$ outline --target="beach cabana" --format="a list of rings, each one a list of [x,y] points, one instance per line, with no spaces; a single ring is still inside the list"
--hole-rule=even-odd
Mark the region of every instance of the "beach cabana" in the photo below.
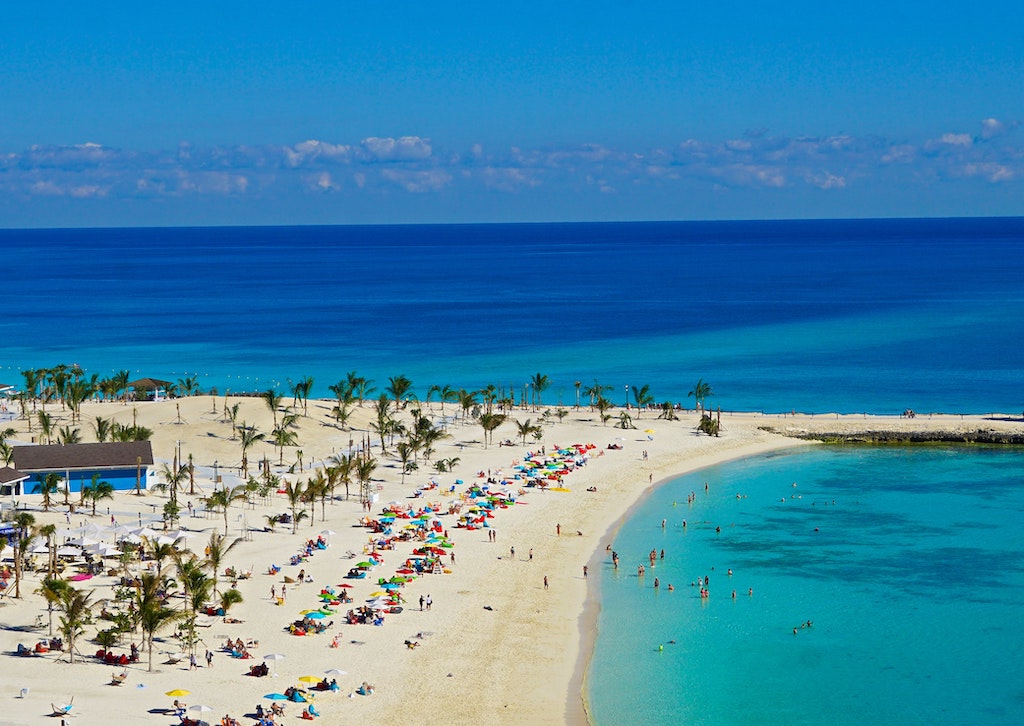
[[[158,401],[167,398],[167,389],[173,384],[169,381],[165,381],[153,378],[145,377],[127,383],[127,388],[133,392],[134,400],[139,401]]]
[[[15,467],[19,472],[32,480],[22,485],[22,494],[31,493],[35,483],[45,478],[48,473],[57,473],[72,493],[81,492],[83,487],[91,483],[93,474],[99,474],[100,480],[109,482],[116,491],[134,490],[138,484],[141,490],[147,489],[149,468],[154,464],[151,442],[146,441],[132,442],[116,442],[58,445],[35,445],[15,446],[13,455]]]

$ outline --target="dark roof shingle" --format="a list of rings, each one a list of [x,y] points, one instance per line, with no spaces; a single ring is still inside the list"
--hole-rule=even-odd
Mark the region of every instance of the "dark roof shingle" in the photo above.
[[[152,443],[146,440],[137,442],[115,442],[59,445],[17,446],[13,448],[13,458],[15,467],[21,472],[48,471],[64,469],[85,469],[135,466],[140,457],[142,465],[153,465]]]

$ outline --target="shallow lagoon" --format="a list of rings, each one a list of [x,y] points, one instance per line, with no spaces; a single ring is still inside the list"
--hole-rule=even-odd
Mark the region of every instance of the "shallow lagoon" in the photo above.
[[[599,634],[588,681],[591,710],[597,724],[674,722],[720,724],[900,722],[911,723],[1024,723],[1024,687],[1018,660],[1024,637],[1019,625],[1024,595],[1024,451],[978,448],[819,448],[754,458],[707,469],[665,484],[635,510],[613,541],[621,567],[603,566]],[[702,600],[693,581],[708,576],[710,596]],[[651,569],[647,557],[652,548],[666,555]],[[636,573],[640,563],[648,566],[642,580]]]

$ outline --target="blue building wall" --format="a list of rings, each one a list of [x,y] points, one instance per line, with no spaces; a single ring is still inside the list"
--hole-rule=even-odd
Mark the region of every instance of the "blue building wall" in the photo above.
[[[91,486],[93,473],[99,473],[99,481],[107,481],[112,485],[115,491],[134,491],[136,486],[136,467],[119,469],[106,469],[86,471],[70,471],[70,480],[62,482],[61,488],[68,484],[70,493],[80,493],[83,486]],[[37,473],[24,483],[25,493],[32,493],[34,489],[39,483],[39,477],[45,478],[46,473]],[[142,467],[141,486],[143,490],[147,490],[147,467]],[[63,479],[65,471],[55,470]]]

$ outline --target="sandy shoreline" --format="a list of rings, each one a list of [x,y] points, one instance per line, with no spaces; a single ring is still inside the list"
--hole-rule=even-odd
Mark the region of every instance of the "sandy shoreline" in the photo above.
[[[175,723],[162,709],[169,703],[163,692],[180,687],[193,692],[186,701],[211,705],[207,720],[250,713],[263,694],[295,684],[298,677],[340,667],[350,674],[338,679],[343,691],[316,700],[327,721],[379,719],[424,724],[499,723],[585,723],[582,692],[586,664],[591,654],[599,602],[598,586],[581,575],[587,562],[595,573],[619,525],[652,488],[687,471],[780,448],[812,444],[765,430],[902,430],[926,431],[991,429],[1024,433],[1021,421],[955,416],[926,418],[723,415],[723,436],[714,439],[694,432],[695,413],[685,412],[679,421],[667,422],[646,411],[627,432],[602,423],[586,408],[545,425],[540,443],[520,445],[511,421],[495,431],[494,441],[513,439],[515,446],[483,446],[479,424],[454,424],[433,458],[459,457],[455,474],[437,474],[424,462],[403,481],[394,455],[382,457],[374,476],[382,503],[394,500],[414,504],[455,501],[436,491],[411,500],[412,492],[434,475],[445,488],[459,478],[470,484],[479,470],[507,476],[529,450],[581,443],[595,444],[590,463],[566,476],[567,492],[529,490],[518,504],[494,517],[495,543],[481,530],[455,529],[453,517],[442,518],[458,554],[450,575],[426,575],[405,587],[406,611],[387,618],[383,627],[335,624],[328,634],[298,639],[282,630],[302,609],[314,607],[320,586],[337,586],[350,564],[344,552],[363,552],[368,530],[354,526],[361,513],[357,500],[328,502],[325,522],[317,505],[314,522],[302,521],[298,537],[280,525],[274,533],[254,532],[231,553],[226,564],[255,571],[252,579],[238,581],[245,601],[231,611],[241,624],[214,623],[203,637],[215,654],[214,667],[195,670],[162,664],[149,674],[144,662],[132,666],[125,686],[108,687],[112,668],[84,660],[72,666],[51,657],[9,660],[7,669],[18,668],[0,690],[10,699],[3,723],[34,723],[73,694],[78,724],[109,723],[113,707],[136,723]],[[136,405],[86,404],[83,408],[83,439],[94,440],[87,423],[99,414],[151,427],[156,461],[170,462],[177,446],[205,472],[215,461],[224,475],[236,471],[242,453],[223,417],[223,400],[207,396]],[[372,415],[369,406],[355,409],[352,433],[330,423],[328,402],[310,401],[310,416],[299,421],[299,447],[284,447],[285,471],[302,450],[305,468],[347,448],[364,437]],[[0,606],[0,650],[7,653],[46,634],[30,627],[44,609],[34,573],[23,584],[21,601],[5,598]],[[303,565],[315,583],[290,588],[286,606],[277,607],[268,592],[299,568],[286,567],[276,578],[264,573],[270,563],[284,565],[301,542],[329,527],[330,547]],[[275,665],[281,677],[257,679],[242,675],[254,661],[235,661],[215,647],[227,636],[260,639],[257,657],[276,651],[287,657]],[[119,521],[150,521],[167,496],[150,492],[141,497],[121,493],[109,506]],[[261,526],[264,514],[285,512],[288,504],[280,494],[267,503],[232,509],[229,518],[231,535]],[[272,416],[261,399],[239,399],[241,420],[269,432]],[[221,514],[198,515],[181,522],[205,537],[224,528]],[[63,505],[43,516],[36,497],[22,497],[41,523],[67,524]],[[409,546],[386,553],[380,574],[389,577],[409,553]],[[281,454],[266,441],[248,452],[251,463],[266,455],[275,465]],[[373,697],[347,697],[365,679],[378,687]],[[370,594],[369,581],[352,588],[356,606]],[[97,597],[108,597],[113,590],[104,578],[96,578]],[[403,643],[422,631],[431,633],[412,651]],[[418,598],[429,593],[435,605],[428,611],[419,611]],[[538,412],[516,410],[511,418],[538,418]],[[18,421],[15,439],[27,439],[24,421]],[[330,635],[340,633],[341,648],[329,648]],[[90,654],[99,646],[83,641],[80,652]],[[175,645],[164,639],[157,648],[168,653]],[[102,504],[96,524],[110,521]],[[197,481],[208,494],[213,483],[207,478]],[[77,512],[72,525],[92,519]],[[298,706],[290,705],[288,721],[298,715]],[[309,471],[285,477],[305,480]],[[15,697],[27,686],[27,698]]]

